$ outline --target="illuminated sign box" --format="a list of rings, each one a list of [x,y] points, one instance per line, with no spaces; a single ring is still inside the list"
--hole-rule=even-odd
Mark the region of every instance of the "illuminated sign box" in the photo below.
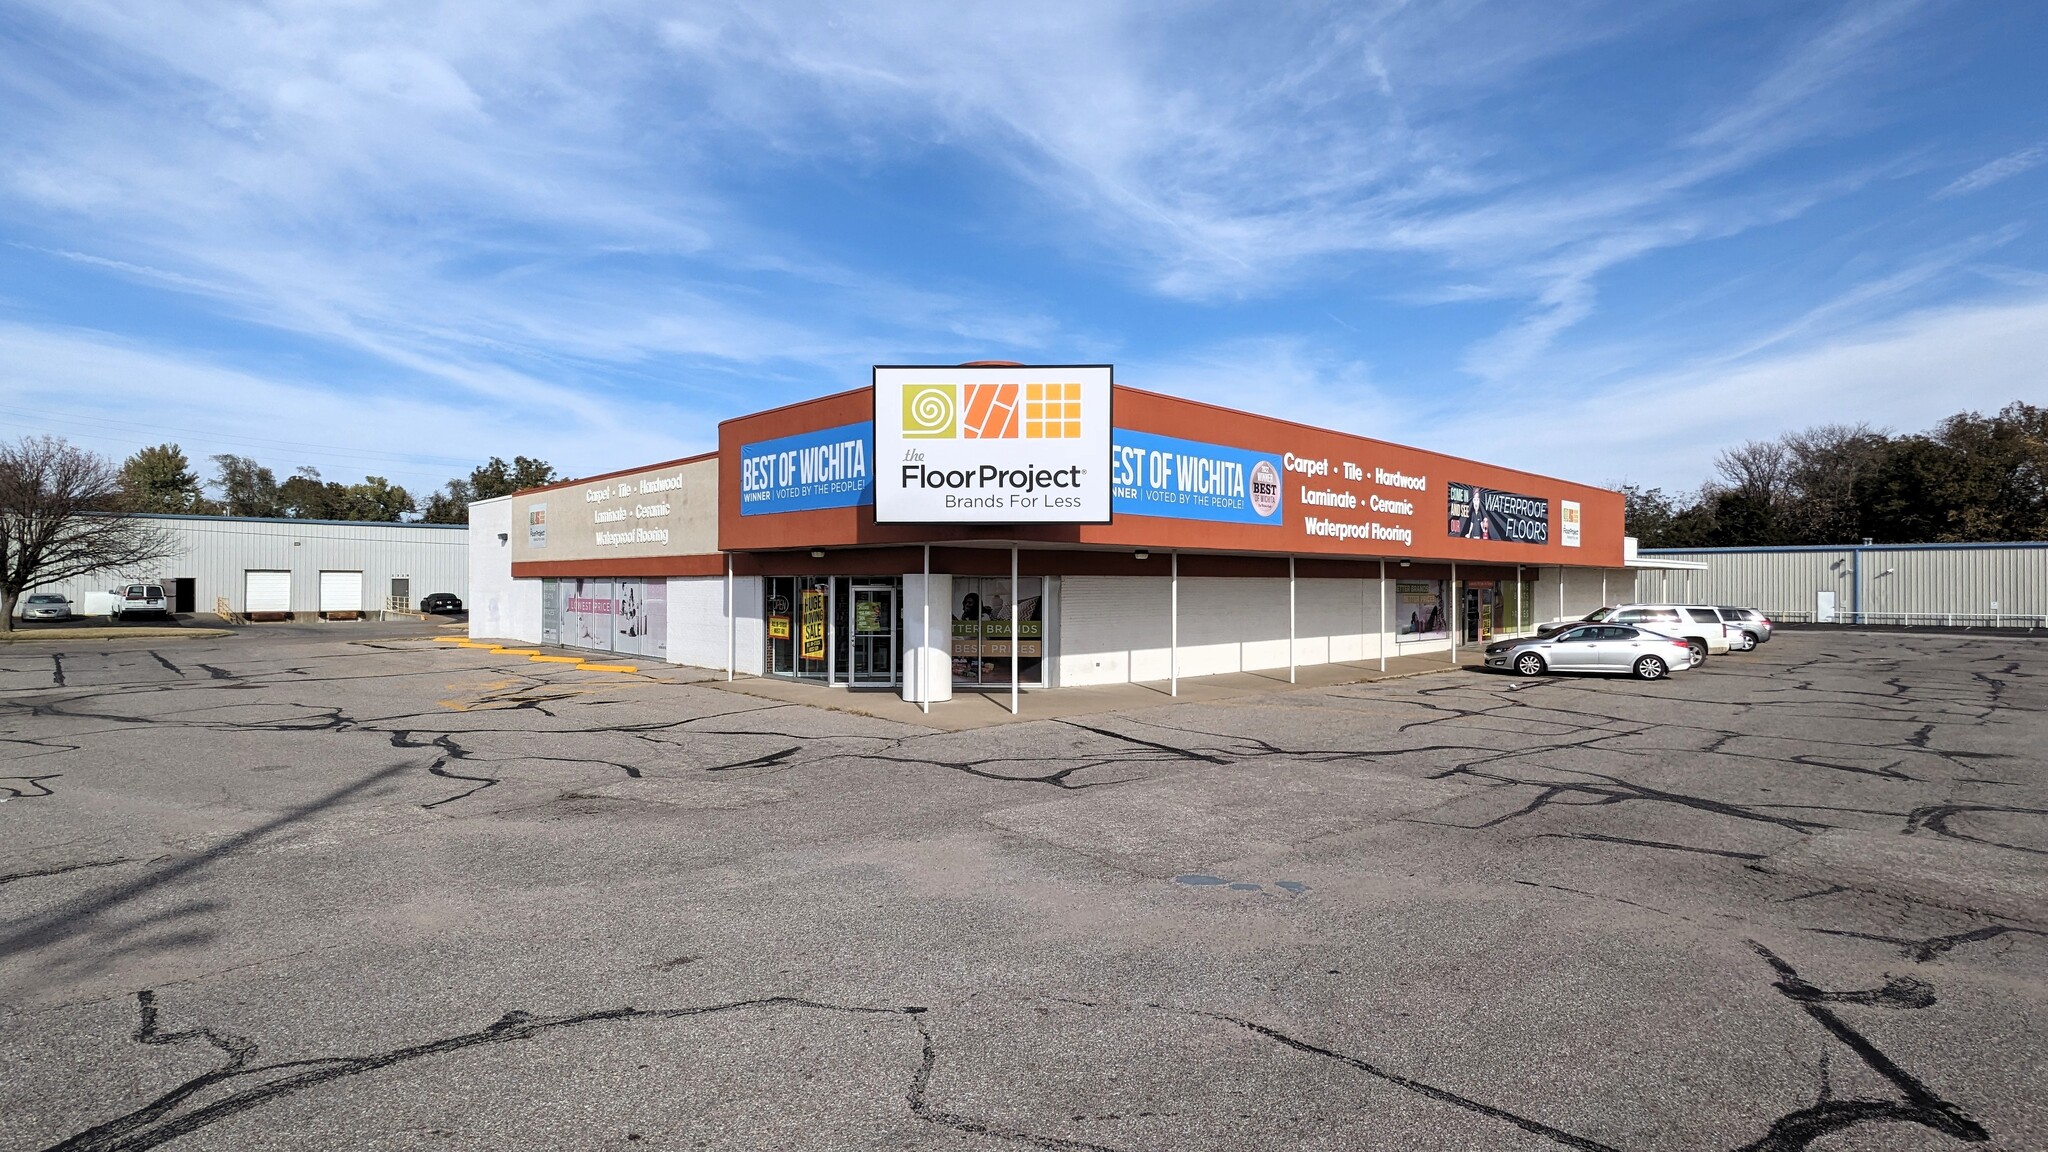
[[[1077,366],[879,366],[874,369],[874,490],[877,523],[1036,524],[1099,524],[1111,521],[1112,369],[1106,365]]]

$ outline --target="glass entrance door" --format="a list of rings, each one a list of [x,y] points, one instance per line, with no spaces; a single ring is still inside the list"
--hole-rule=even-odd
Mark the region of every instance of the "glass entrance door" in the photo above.
[[[897,685],[898,635],[897,590],[894,585],[870,585],[854,584],[850,596],[850,620],[841,626],[847,642],[846,655],[849,684],[856,686]]]

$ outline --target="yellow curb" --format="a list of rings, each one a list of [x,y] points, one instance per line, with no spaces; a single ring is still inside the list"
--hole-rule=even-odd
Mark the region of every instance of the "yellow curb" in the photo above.
[[[530,649],[499,647],[494,647],[489,649],[493,654],[535,655],[540,652],[536,649]]]
[[[629,665],[614,665],[583,663],[577,663],[577,670],[589,671],[625,673],[637,673],[637,666]]]
[[[543,655],[532,655],[527,658],[532,662],[568,663],[575,664],[581,664],[581,658],[574,657]]]
[[[468,637],[460,637],[438,636],[432,638],[433,642],[439,643],[458,644],[465,644],[469,643]]]

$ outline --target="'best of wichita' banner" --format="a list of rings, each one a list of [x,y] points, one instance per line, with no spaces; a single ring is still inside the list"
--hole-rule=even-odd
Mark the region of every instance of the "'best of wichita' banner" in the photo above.
[[[1547,499],[1498,491],[1465,484],[1451,483],[1447,485],[1449,501],[1449,535],[1453,537],[1546,545],[1549,540],[1549,503]]]
[[[1112,473],[1114,510],[1118,513],[1244,524],[1279,525],[1285,523],[1281,457],[1238,447],[1185,440],[1119,428],[1113,434]]]

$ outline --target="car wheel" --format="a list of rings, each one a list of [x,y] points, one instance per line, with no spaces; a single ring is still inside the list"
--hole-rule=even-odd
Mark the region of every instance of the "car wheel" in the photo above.
[[[1514,667],[1515,671],[1521,676],[1530,677],[1542,674],[1546,669],[1545,663],[1541,657],[1534,653],[1524,653],[1515,660]]]
[[[1741,637],[1741,650],[1746,651],[1753,651],[1761,642],[1756,634],[1744,631]]]
[[[1637,661],[1634,667],[1634,674],[1641,680],[1652,681],[1660,679],[1667,675],[1668,669],[1664,662],[1659,658],[1654,656],[1644,656]]]
[[[1689,657],[1689,667],[1697,668],[1706,662],[1708,655],[1708,650],[1704,642],[1694,640],[1688,641]]]

